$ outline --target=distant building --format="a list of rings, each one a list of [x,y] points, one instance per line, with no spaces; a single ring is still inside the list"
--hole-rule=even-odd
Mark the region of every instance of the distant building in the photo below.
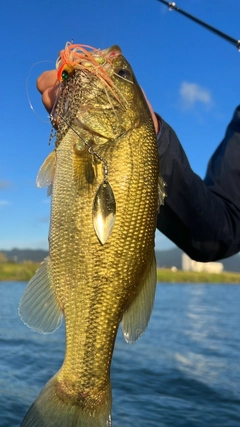
[[[185,271],[207,272],[210,273],[221,273],[223,270],[223,264],[219,262],[208,262],[204,263],[195,261],[190,258],[187,254],[183,253],[182,256],[182,270]]]

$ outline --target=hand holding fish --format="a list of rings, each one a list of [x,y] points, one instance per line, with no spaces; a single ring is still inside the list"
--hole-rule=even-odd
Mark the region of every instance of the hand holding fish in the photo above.
[[[37,88],[42,95],[42,101],[44,105],[48,112],[51,112],[52,109],[56,98],[59,85],[59,81],[57,79],[57,71],[55,70],[49,70],[51,71],[46,71],[41,74],[38,78],[36,84]]]

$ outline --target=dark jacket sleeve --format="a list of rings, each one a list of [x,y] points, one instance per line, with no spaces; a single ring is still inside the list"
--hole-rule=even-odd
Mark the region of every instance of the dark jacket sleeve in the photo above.
[[[175,133],[169,125],[162,121],[162,128],[158,138],[158,146],[160,166],[160,171],[167,185],[166,188],[167,196],[158,216],[157,225],[158,229],[170,239],[193,259],[204,262],[218,260],[232,255],[240,251],[240,105],[236,110],[232,120],[227,129],[225,137],[213,155],[209,162],[206,176],[204,181],[192,171],[184,151]]]

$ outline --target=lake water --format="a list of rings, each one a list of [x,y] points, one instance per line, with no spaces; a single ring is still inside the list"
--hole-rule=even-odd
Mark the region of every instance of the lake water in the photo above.
[[[155,307],[148,329],[135,345],[129,345],[124,342],[121,331],[118,335],[112,365],[113,412],[113,427],[240,427],[240,285],[162,284],[157,287]],[[18,427],[31,404],[47,381],[61,366],[64,354],[65,339],[63,327],[51,335],[42,335],[33,332],[22,323],[17,312],[18,304],[26,284],[22,283],[2,283],[0,285],[0,344],[1,348],[0,371],[0,427]]]

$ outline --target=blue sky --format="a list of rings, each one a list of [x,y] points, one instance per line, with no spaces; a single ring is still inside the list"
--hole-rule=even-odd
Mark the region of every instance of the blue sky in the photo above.
[[[46,113],[41,105],[41,99],[35,88],[35,79],[44,70],[53,68],[59,50],[70,40],[103,49],[117,43],[131,64],[154,109],[176,130],[194,171],[204,178],[208,160],[223,136],[235,108],[240,101],[239,77],[240,65],[240,54],[235,47],[174,11],[169,11],[167,7],[156,0],[102,0],[34,1],[2,0],[0,19],[1,52],[2,56],[0,93],[1,97],[0,192],[0,249],[25,248],[48,248],[50,201],[46,194],[46,189],[37,189],[35,182],[38,169],[52,148],[48,146],[50,127]],[[240,0],[176,0],[177,6],[227,33],[236,39],[240,38]],[[156,243],[158,250],[175,246],[161,234],[157,232]],[[26,87],[27,80],[30,100],[41,120],[34,114],[29,105]]]

